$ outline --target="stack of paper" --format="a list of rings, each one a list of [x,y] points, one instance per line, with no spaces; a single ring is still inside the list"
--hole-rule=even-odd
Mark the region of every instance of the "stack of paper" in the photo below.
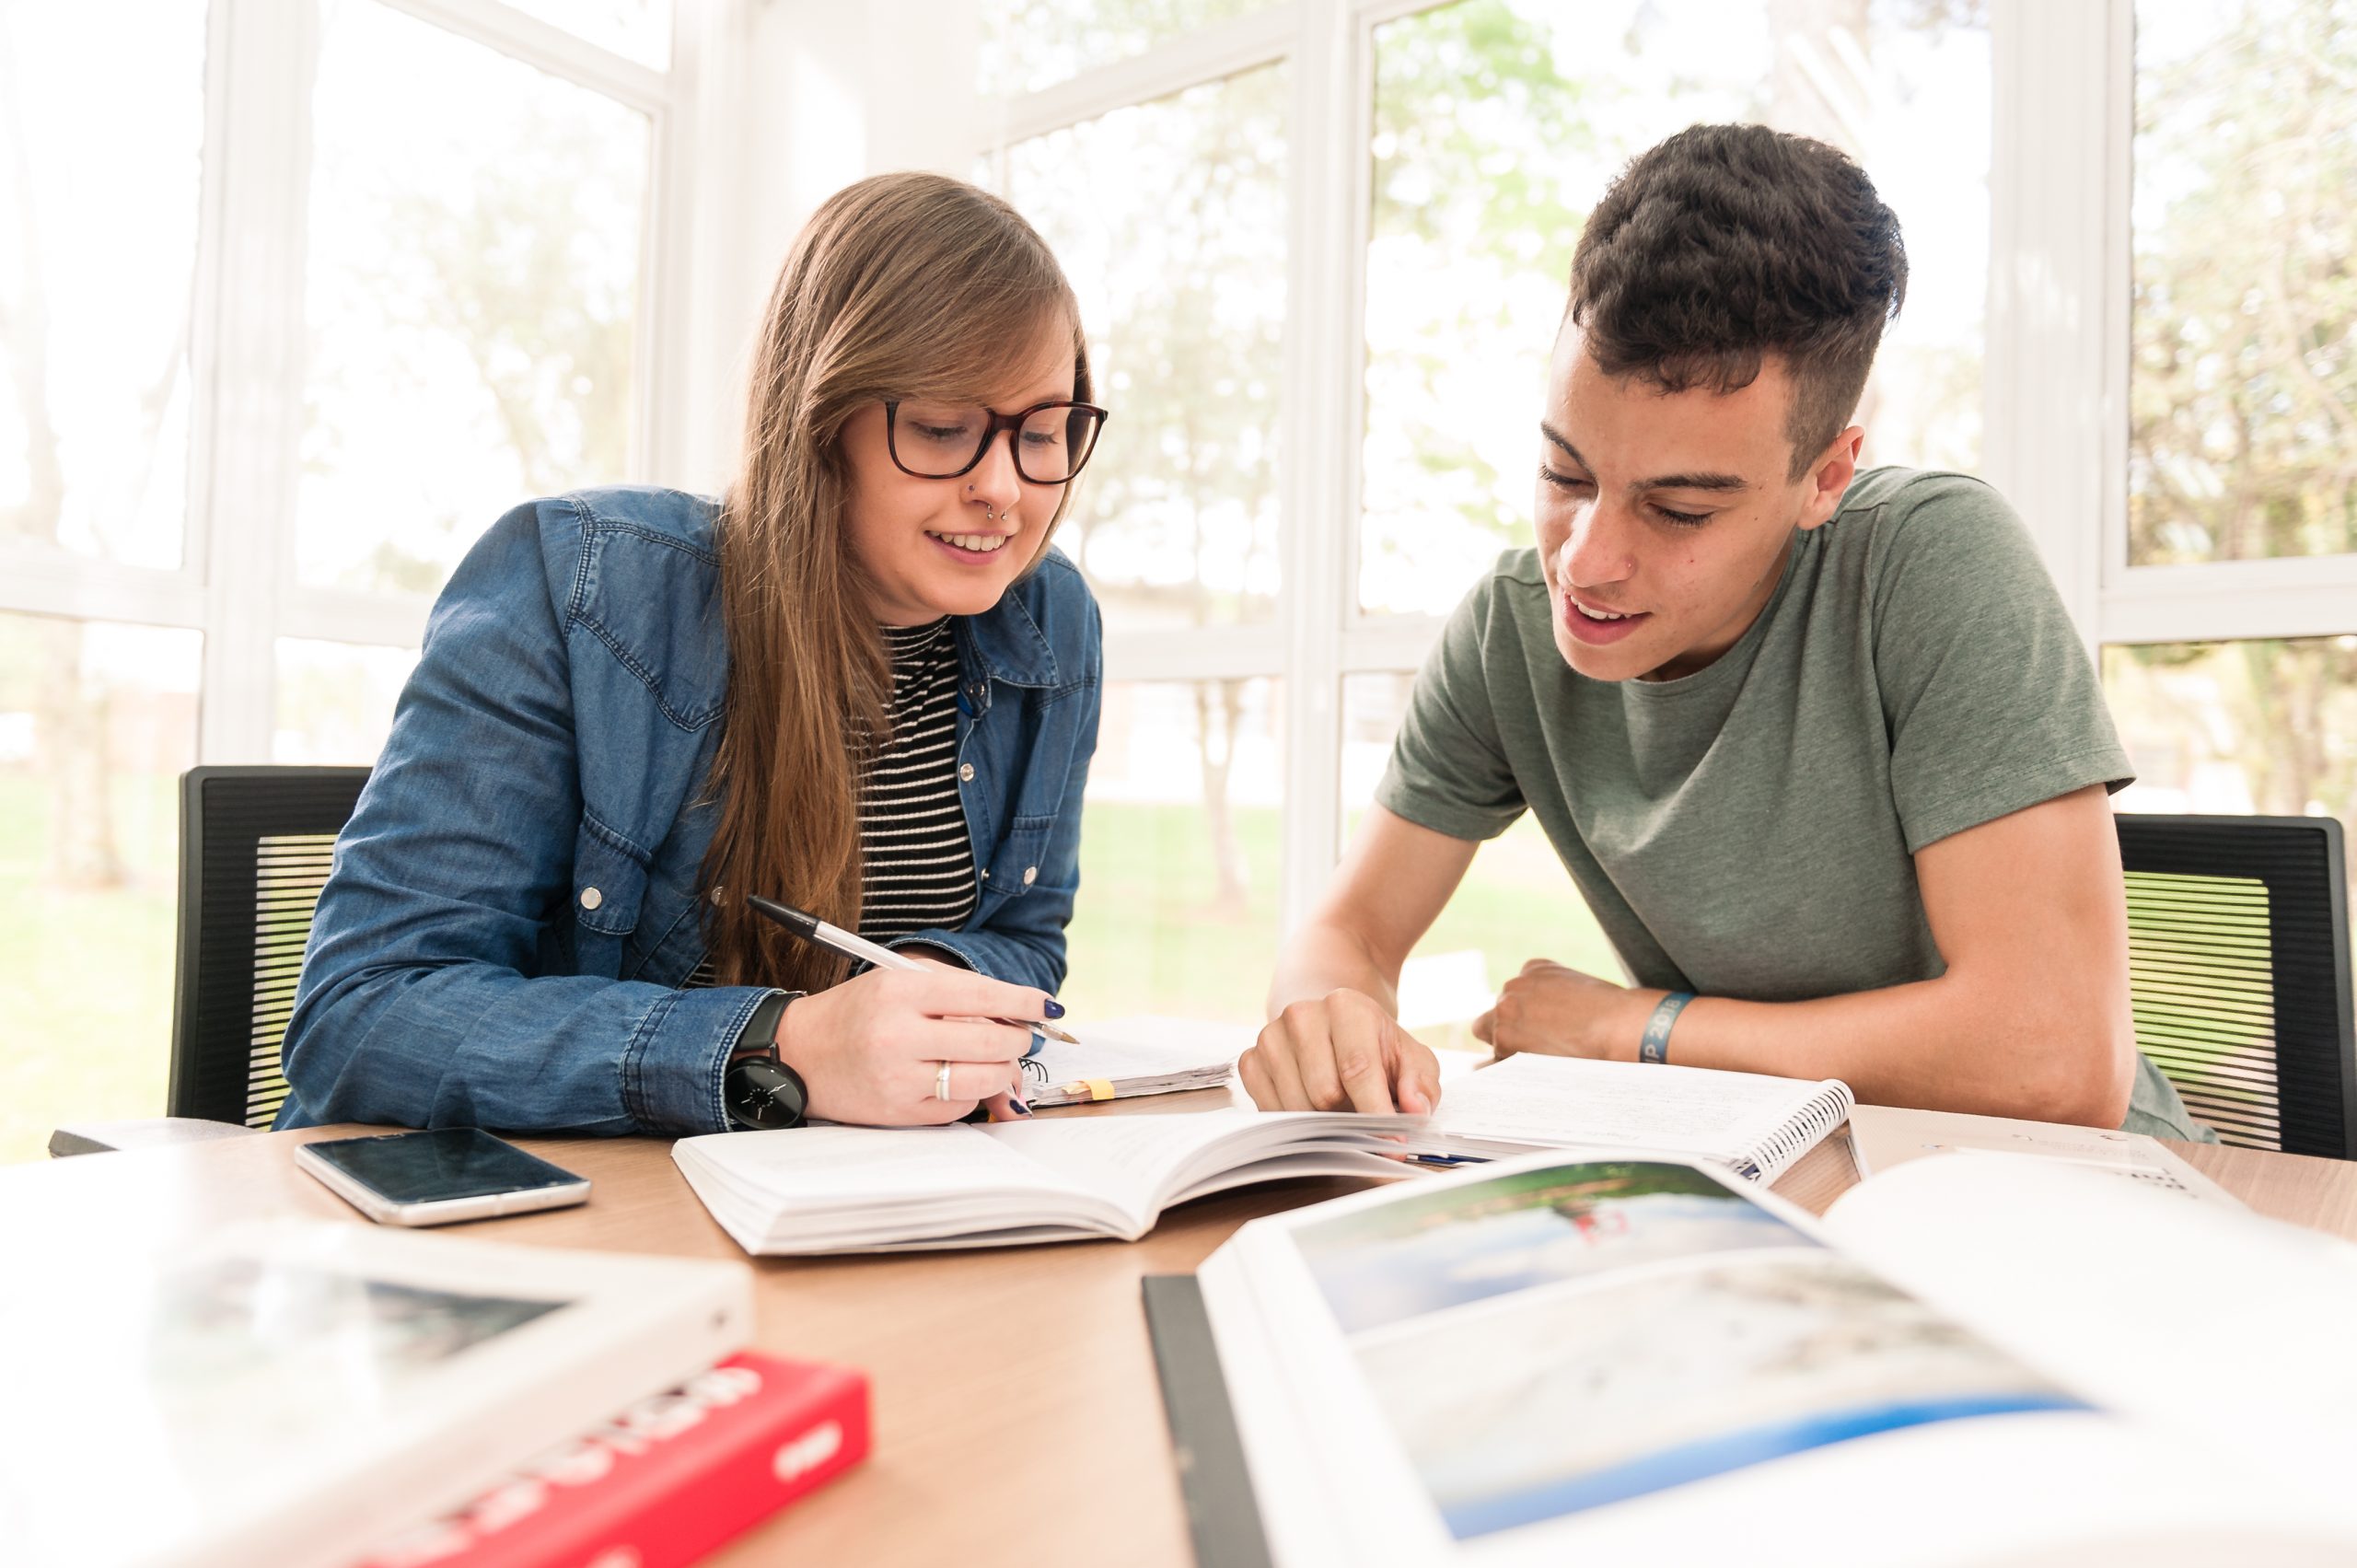
[[[1237,1058],[1253,1042],[1254,1031],[1250,1027],[1138,1015],[1077,1027],[1078,1045],[1049,1040],[1025,1064],[1028,1103],[1036,1108],[1213,1087],[1230,1081]]]

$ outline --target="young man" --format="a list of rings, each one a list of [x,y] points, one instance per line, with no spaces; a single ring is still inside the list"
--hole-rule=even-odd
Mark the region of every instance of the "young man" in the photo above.
[[[2084,652],[2017,518],[1989,487],[1961,475],[1855,470],[1863,432],[1848,423],[1906,280],[1899,230],[1862,170],[1827,145],[1753,126],[1701,126],[1639,157],[1595,210],[1578,246],[1539,430],[1536,549],[1509,552],[1461,605],[1418,677],[1387,774],[1319,911],[1281,952],[1267,1025],[1239,1072],[1262,1108],[1427,1110],[1440,1097],[1434,1057],[1392,1018],[1399,968],[1458,884],[1478,845],[1532,810],[1637,981],[1633,988],[1534,958],[1474,1028],[1496,1048],[1845,1079],[1864,1100],[2201,1136],[2171,1086],[2133,1047],[2121,871],[2106,796],[2131,777]]]

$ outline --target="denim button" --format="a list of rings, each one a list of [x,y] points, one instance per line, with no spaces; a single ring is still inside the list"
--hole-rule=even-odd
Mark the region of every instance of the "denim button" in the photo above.
[[[1036,882],[1037,871],[1037,866],[1031,866],[1026,868],[1022,876],[1022,881],[1027,887]]]
[[[602,894],[597,887],[584,888],[579,896],[579,901],[583,909],[595,912],[602,903]]]
[[[958,776],[961,782],[971,783],[975,776],[975,770],[971,763],[962,763],[958,770]]]

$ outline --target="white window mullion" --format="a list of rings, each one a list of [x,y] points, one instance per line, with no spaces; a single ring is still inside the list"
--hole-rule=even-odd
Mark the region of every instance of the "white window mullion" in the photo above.
[[[1991,239],[1985,388],[1986,473],[2021,512],[2084,641],[2100,640],[2104,530],[2113,470],[2123,457],[2124,299],[2112,299],[2125,234],[2114,234],[2117,165],[2128,120],[2116,54],[2127,0],[2066,7],[1996,0],[1991,15],[1994,104],[1991,175]]]
[[[1205,26],[1132,57],[1086,72],[1073,79],[996,103],[993,133],[999,148],[1094,119],[1119,109],[1163,98],[1205,82],[1216,81],[1283,58],[1297,38],[1306,36],[1332,8],[1330,0],[1297,0],[1297,5],[1273,5],[1231,20]]]
[[[2357,633],[2357,555],[2316,558],[2288,558],[2124,569],[2107,585],[2102,597],[2101,631],[2105,643],[2199,642],[2328,636]]]
[[[715,493],[726,485],[738,459],[743,423],[742,384],[772,259],[748,254],[751,235],[743,216],[754,184],[749,138],[751,27],[748,5],[731,3],[681,6],[673,30],[671,103],[658,144],[653,224],[663,235],[644,312],[663,337],[648,353],[662,354],[659,371],[645,377],[649,444],[643,459],[645,474],[657,482]]]
[[[1341,669],[1346,673],[1417,670],[1446,624],[1446,617],[1400,614],[1356,617],[1341,635]]]
[[[557,25],[494,0],[376,0],[539,69],[654,115],[671,102],[668,75],[599,46]]]
[[[409,648],[420,647],[433,601],[431,598],[318,588],[294,588],[285,593],[278,606],[275,635],[296,639]]]
[[[52,546],[0,540],[0,613],[23,613],[122,622],[202,628],[205,608],[204,589],[195,573],[99,562]]]
[[[1361,363],[1359,306],[1364,257],[1367,37],[1345,0],[1301,0],[1289,173],[1288,309],[1284,365],[1285,528],[1281,615],[1286,644],[1283,690],[1285,780],[1280,922],[1287,932],[1300,924],[1331,873],[1339,844],[1341,816],[1340,654],[1346,606],[1353,598],[1349,532],[1355,525],[1357,460],[1352,443],[1360,377],[1337,370]]]
[[[1245,626],[1221,629],[1186,628],[1161,630],[1127,630],[1109,627],[1104,635],[1105,679],[1109,683],[1248,679],[1286,675],[1287,643],[1284,633],[1271,626]]]
[[[207,624],[198,757],[208,763],[268,761],[274,723],[274,643],[280,594],[291,572],[293,524],[302,416],[305,226],[311,141],[309,103],[320,41],[318,6],[271,0],[220,0],[208,92],[206,228],[200,248],[212,258],[199,301],[201,384],[210,406],[204,490],[192,505],[201,522]]]

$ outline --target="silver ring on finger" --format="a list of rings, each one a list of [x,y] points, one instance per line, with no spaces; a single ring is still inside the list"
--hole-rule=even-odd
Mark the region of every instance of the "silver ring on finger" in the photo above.
[[[938,1064],[934,1085],[934,1098],[942,1101],[949,1101],[953,1098],[950,1089],[950,1078],[952,1064],[947,1061],[942,1061]]]

